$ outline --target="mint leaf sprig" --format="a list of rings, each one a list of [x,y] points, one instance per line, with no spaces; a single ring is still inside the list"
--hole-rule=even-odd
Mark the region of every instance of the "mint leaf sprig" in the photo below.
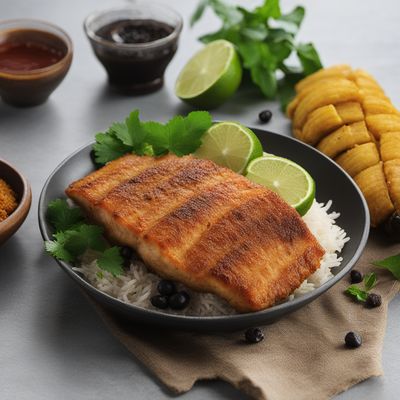
[[[179,156],[181,156],[192,153],[201,145],[201,138],[211,125],[212,121],[211,115],[207,112],[203,111],[196,111],[189,113],[186,117],[180,116],[176,116],[165,124],[153,121],[142,122],[139,118],[139,110],[133,110],[124,122],[119,122],[113,123],[107,131],[96,134],[96,142],[93,147],[95,154],[95,161],[99,164],[104,164],[118,158],[127,153],[134,153],[140,155],[148,155],[157,156],[171,152]]]
[[[114,277],[123,273],[123,260],[118,246],[109,247],[103,237],[103,229],[99,226],[86,223],[80,209],[76,207],[70,207],[65,199],[57,199],[49,203],[47,213],[47,219],[56,231],[53,235],[53,240],[45,241],[45,248],[47,252],[57,259],[69,262],[74,262],[89,249],[95,250],[99,255],[97,261],[98,268],[111,273]]]
[[[221,0],[200,0],[197,8],[193,14],[191,20],[192,27],[202,17],[206,9],[210,8],[219,18],[222,24],[218,31],[201,36],[199,40],[205,43],[220,39],[228,40],[235,45],[241,58],[243,67],[249,72],[252,82],[260,89],[264,96],[270,99],[278,97],[284,109],[294,94],[294,85],[302,78],[322,68],[322,64],[317,51],[312,43],[297,43],[296,37],[305,15],[305,9],[299,5],[287,14],[283,14],[280,8],[279,0],[264,0],[262,5],[251,10],[229,4]],[[288,65],[287,60],[293,53],[297,56],[299,66]],[[283,75],[282,79],[278,80],[279,75]]]
[[[400,254],[396,254],[398,255],[391,256],[382,260],[378,260],[373,262],[372,264],[380,268],[385,269],[391,272],[394,277],[398,280],[400,280]]]
[[[366,303],[369,292],[372,288],[376,286],[377,282],[377,278],[376,273],[372,272],[370,273],[365,275],[363,282],[364,286],[364,290],[355,285],[351,285],[347,288],[345,292],[350,295],[354,297],[359,301],[364,302]]]

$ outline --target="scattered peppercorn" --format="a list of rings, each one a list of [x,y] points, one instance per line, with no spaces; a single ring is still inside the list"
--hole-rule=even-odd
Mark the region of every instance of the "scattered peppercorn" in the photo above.
[[[174,310],[181,310],[187,307],[190,301],[190,297],[188,293],[185,291],[180,291],[170,296],[168,302],[169,307]]]
[[[169,300],[167,296],[158,295],[151,297],[151,304],[155,307],[161,309],[166,309],[168,306],[168,302]]]
[[[369,293],[366,300],[366,306],[372,308],[378,307],[381,306],[382,302],[382,299],[380,295],[375,293]]]
[[[345,343],[346,347],[351,348],[357,348],[361,346],[362,342],[362,338],[358,333],[354,332],[348,332],[345,337]]]
[[[161,280],[158,284],[157,289],[160,294],[165,296],[169,296],[175,294],[176,292],[176,288],[175,283],[169,280]]]
[[[272,112],[269,110],[264,110],[259,113],[259,119],[262,123],[266,123],[270,121],[272,117]]]
[[[260,328],[250,328],[245,331],[245,340],[249,343],[258,343],[264,339],[264,335]]]
[[[351,282],[353,284],[359,283],[362,282],[363,278],[363,276],[361,272],[357,270],[352,270],[350,274]]]

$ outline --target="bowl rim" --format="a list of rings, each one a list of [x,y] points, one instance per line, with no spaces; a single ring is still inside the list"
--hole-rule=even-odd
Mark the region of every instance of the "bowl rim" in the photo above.
[[[143,308],[138,306],[126,303],[96,288],[77,272],[73,270],[71,264],[55,259],[55,260],[69,276],[81,283],[91,294],[103,296],[112,304],[129,311],[133,311],[138,315],[149,317],[153,317],[165,320],[171,323],[195,324],[197,327],[199,322],[235,322],[249,323],[253,322],[254,318],[261,317],[268,314],[273,315],[278,315],[290,304],[292,309],[296,309],[304,305],[317,298],[338,282],[350,271],[361,256],[366,245],[368,239],[370,227],[370,219],[369,210],[366,201],[359,188],[347,172],[327,156],[311,146],[302,142],[299,140],[290,136],[283,135],[255,127],[248,127],[256,131],[283,137],[288,140],[292,140],[316,152],[327,161],[340,170],[346,177],[354,188],[361,201],[365,219],[361,237],[357,248],[352,257],[342,269],[330,279],[319,287],[310,292],[303,295],[288,302],[284,302],[265,309],[253,312],[214,316],[202,316],[180,315],[165,313],[161,311]],[[43,187],[39,198],[38,207],[38,213],[39,227],[44,240],[52,240],[46,231],[46,220],[45,215],[46,205],[44,204],[46,192],[53,177],[61,168],[80,152],[93,145],[94,140],[77,149],[62,161],[54,170],[47,179]]]
[[[83,25],[84,31],[88,38],[96,42],[97,43],[112,49],[138,50],[153,49],[151,48],[162,46],[170,42],[179,37],[183,27],[183,19],[180,13],[173,8],[161,3],[152,0],[151,6],[159,7],[169,11],[175,15],[178,21],[173,30],[170,34],[162,38],[150,42],[142,43],[118,43],[103,38],[97,35],[96,32],[89,28],[89,23],[100,16],[104,15],[111,12],[117,11],[132,10],[137,6],[138,2],[135,2],[131,4],[127,4],[123,6],[107,8],[91,12],[84,20]],[[150,3],[141,2],[145,7]]]
[[[6,24],[22,24],[17,29],[36,29],[34,28],[25,28],[24,24],[35,23],[43,26],[43,32],[47,26],[48,27],[53,28],[57,32],[61,33],[61,36],[51,32],[50,33],[59,38],[66,46],[67,50],[64,56],[57,62],[46,67],[25,71],[4,71],[0,70],[0,76],[7,78],[24,77],[28,77],[30,78],[38,75],[40,76],[50,72],[52,72],[62,67],[68,60],[72,59],[73,51],[73,43],[71,38],[66,31],[57,25],[41,19],[33,18],[17,18],[13,19],[0,20],[0,34],[9,30],[1,28],[1,25]],[[41,30],[38,26],[37,30]]]
[[[0,222],[0,232],[10,226],[17,224],[24,216],[24,211],[26,207],[27,209],[26,215],[28,213],[31,205],[32,195],[31,191],[31,187],[28,181],[14,166],[4,159],[0,158],[0,167],[5,166],[15,174],[22,183],[23,190],[21,198],[16,209],[4,220]]]

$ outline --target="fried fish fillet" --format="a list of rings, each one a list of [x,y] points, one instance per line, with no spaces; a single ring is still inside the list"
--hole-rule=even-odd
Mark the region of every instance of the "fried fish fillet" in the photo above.
[[[264,309],[284,299],[318,268],[324,251],[298,214],[275,193],[237,174],[210,161],[197,159],[191,156],[179,157],[168,155],[157,158],[145,156],[126,155],[70,185],[66,191],[68,196],[83,208],[91,219],[103,226],[108,237],[117,243],[134,247],[151,270],[161,276],[181,282],[195,290],[215,293],[225,299],[238,311],[245,312]]]

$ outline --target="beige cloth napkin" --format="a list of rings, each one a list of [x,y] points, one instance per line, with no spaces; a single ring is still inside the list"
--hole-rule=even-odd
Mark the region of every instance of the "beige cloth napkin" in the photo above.
[[[188,391],[198,379],[223,379],[256,399],[281,400],[316,400],[327,399],[361,381],[373,376],[383,375],[381,360],[382,346],[386,324],[388,302],[399,292],[400,282],[394,280],[388,272],[373,268],[369,262],[400,252],[400,246],[386,244],[374,233],[370,237],[367,247],[356,268],[365,272],[373,269],[377,272],[379,282],[374,291],[383,295],[383,306],[369,310],[342,293],[349,284],[349,278],[345,278],[313,303],[271,325],[264,327],[265,339],[261,343],[249,345],[243,342],[243,332],[216,334],[204,334],[144,328],[138,324],[122,324],[96,303],[96,309],[114,336],[171,390],[176,393]],[[351,330],[359,331],[364,341],[362,347],[352,350],[344,348],[343,342],[345,334]]]

